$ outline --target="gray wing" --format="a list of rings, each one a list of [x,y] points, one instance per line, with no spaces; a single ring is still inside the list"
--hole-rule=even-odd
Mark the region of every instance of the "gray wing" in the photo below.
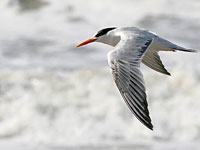
[[[175,51],[171,48],[166,46],[168,43],[164,39],[160,38],[159,37],[155,35],[155,36],[152,34],[154,37],[151,37],[154,39],[151,45],[148,49],[148,50],[145,54],[142,60],[142,64],[143,63],[147,66],[156,71],[162,73],[166,75],[170,75],[170,74],[165,67],[162,62],[159,55],[158,56],[158,52],[163,50],[166,51]],[[172,44],[170,46],[170,44],[169,42],[170,47]]]
[[[197,52],[197,50],[187,49],[179,46],[173,43],[158,36],[152,33],[145,31],[144,33],[145,35],[150,37],[150,38],[154,39],[151,45],[148,49],[148,50],[145,54],[142,60],[143,63],[147,66],[154,70],[167,75],[171,75],[170,74],[166,69],[163,64],[158,54],[159,51],[175,51],[192,52]]]
[[[142,60],[142,64],[143,63],[147,66],[156,71],[167,75],[171,75],[170,74],[165,67],[162,62],[159,55],[158,56],[158,52],[154,51],[153,51],[149,49],[145,54]]]
[[[153,130],[153,126],[151,122],[151,119],[149,115],[148,106],[146,99],[146,96],[144,82],[142,74],[139,69],[140,69],[140,63],[143,55],[147,48],[151,43],[151,41],[152,40],[148,41],[144,40],[146,41],[134,41],[134,43],[136,43],[140,42],[140,45],[136,44],[132,45],[128,42],[126,42],[122,45],[115,51],[111,53],[110,59],[110,63],[112,70],[113,77],[116,84],[124,100],[132,112],[137,118],[137,119],[147,127],[152,130]]]

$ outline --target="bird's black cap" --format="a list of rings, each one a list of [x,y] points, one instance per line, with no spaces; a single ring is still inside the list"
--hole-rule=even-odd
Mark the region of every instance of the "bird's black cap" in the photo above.
[[[106,34],[110,31],[116,29],[116,27],[109,27],[111,28],[106,28],[99,31],[98,32],[95,36],[96,37],[98,37]]]

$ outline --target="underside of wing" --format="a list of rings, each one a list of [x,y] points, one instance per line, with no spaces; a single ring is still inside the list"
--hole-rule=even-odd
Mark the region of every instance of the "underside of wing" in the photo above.
[[[112,67],[112,71],[115,82],[124,100],[132,112],[138,119],[138,120],[142,123],[147,127],[152,130],[153,128],[153,124],[152,126],[150,115],[149,117],[148,105],[146,100],[145,85],[144,87],[143,77],[138,67],[133,66],[129,63],[124,61],[119,61],[121,60],[113,62]]]
[[[148,50],[145,54],[142,60],[142,64],[143,63],[147,66],[156,71],[162,73],[166,75],[170,75],[170,74],[165,68],[165,67],[162,62],[160,58],[160,56],[159,56],[157,51],[154,51]]]
[[[111,53],[110,54],[108,59],[110,60],[110,67],[111,67],[114,80],[124,100],[132,112],[137,118],[140,122],[150,129],[153,130],[153,124],[152,126],[150,115],[149,117],[148,104],[146,98],[146,91],[145,89],[143,76],[141,72],[140,71],[140,63],[143,56],[149,45],[151,44],[152,40],[147,40],[143,38],[136,38],[132,40],[127,40],[126,42],[119,44],[121,46],[116,48],[116,50]]]

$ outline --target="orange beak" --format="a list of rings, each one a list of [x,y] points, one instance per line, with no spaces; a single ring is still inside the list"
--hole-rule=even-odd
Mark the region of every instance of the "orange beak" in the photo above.
[[[92,38],[87,40],[77,45],[76,47],[80,47],[87,44],[91,43],[97,40],[97,38],[95,37]]]

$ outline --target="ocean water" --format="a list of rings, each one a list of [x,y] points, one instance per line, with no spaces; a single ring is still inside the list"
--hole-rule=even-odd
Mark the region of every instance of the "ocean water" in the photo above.
[[[75,0],[71,1],[67,0],[60,1],[52,0],[0,0],[0,7],[0,132],[0,149],[10,150],[37,149],[42,150],[63,149],[97,149],[128,150],[132,149],[145,150],[199,149],[200,135],[200,54],[179,52],[175,53],[165,52],[159,53],[166,67],[171,73],[171,77],[157,73],[144,66],[141,67],[146,83],[150,114],[154,125],[154,131],[149,131],[132,115],[123,101],[113,81],[107,62],[107,53],[112,47],[96,43],[78,49],[74,48],[77,43],[92,36],[101,28],[113,26],[136,26],[148,29],[182,46],[200,50],[200,2],[196,0],[185,1],[181,2],[170,0],[126,0],[122,1],[118,0]]]

